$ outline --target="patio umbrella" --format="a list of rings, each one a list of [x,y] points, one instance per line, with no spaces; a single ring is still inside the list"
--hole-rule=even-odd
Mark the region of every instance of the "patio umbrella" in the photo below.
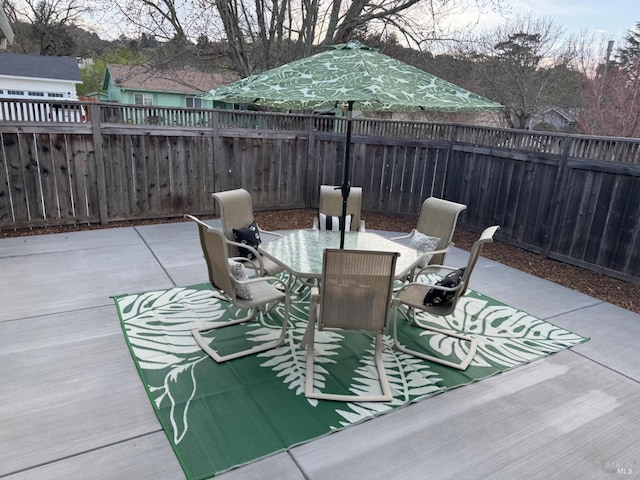
[[[209,92],[205,97],[219,102],[252,104],[287,110],[327,110],[343,106],[347,113],[347,125],[343,181],[341,187],[343,199],[342,226],[346,215],[347,199],[350,191],[349,166],[352,125],[352,111],[404,111],[461,112],[493,110],[502,106],[498,103],[491,101],[417,68],[387,56],[358,42],[353,41],[346,44],[334,45],[325,51],[246,78]],[[340,248],[344,247],[344,227],[342,227]]]

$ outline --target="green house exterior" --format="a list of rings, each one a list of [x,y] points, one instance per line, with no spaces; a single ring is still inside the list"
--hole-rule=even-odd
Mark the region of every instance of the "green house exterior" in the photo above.
[[[124,104],[181,108],[229,108],[229,105],[202,98],[204,93],[237,80],[237,78],[229,74],[202,72],[191,70],[177,70],[157,69],[144,65],[124,65],[108,64],[105,73],[103,88],[107,93],[106,101]]]

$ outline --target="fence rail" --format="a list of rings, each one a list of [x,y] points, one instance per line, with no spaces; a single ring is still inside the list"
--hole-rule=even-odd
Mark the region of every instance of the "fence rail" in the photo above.
[[[255,209],[317,208],[317,193],[320,185],[342,183],[345,119],[322,115],[296,115],[258,112],[185,109],[76,102],[88,113],[85,121],[0,119],[0,231],[55,225],[100,223],[210,213],[214,210],[211,192],[241,187],[251,191]],[[477,231],[490,224],[500,224],[500,239],[540,254],[640,284],[640,140],[563,135],[462,125],[366,119],[354,119],[351,170],[352,184],[363,187],[363,211],[416,216],[424,199],[432,194],[469,205],[460,220],[461,226]],[[0,111],[8,102],[0,99]]]

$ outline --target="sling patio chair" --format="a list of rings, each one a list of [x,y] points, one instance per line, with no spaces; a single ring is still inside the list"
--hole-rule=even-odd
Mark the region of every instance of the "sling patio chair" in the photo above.
[[[203,254],[207,265],[210,284],[217,290],[217,297],[227,301],[239,310],[247,310],[245,316],[208,327],[195,329],[191,332],[200,347],[218,363],[274,348],[283,343],[289,318],[290,297],[283,281],[275,277],[263,276],[261,258],[257,257],[258,263],[257,277],[248,278],[242,263],[238,262],[238,257],[229,257],[229,247],[244,247],[256,252],[252,247],[228,241],[222,233],[214,229],[194,216],[184,216],[196,222]],[[215,329],[219,329],[253,320],[259,315],[263,319],[264,315],[261,309],[266,309],[270,303],[272,307],[281,301],[285,306],[282,323],[277,339],[269,340],[249,348],[221,355],[202,334]]]
[[[452,240],[459,215],[467,208],[465,205],[434,197],[429,197],[422,204],[417,226],[407,235],[393,237],[392,240],[408,240],[410,245],[415,248],[429,253],[421,267],[430,264],[444,264],[446,254],[453,246]],[[410,281],[415,279],[415,275],[411,275]]]
[[[392,395],[382,360],[383,336],[387,327],[390,313],[395,265],[398,253],[353,250],[325,249],[323,256],[323,272],[319,288],[313,287],[311,298],[309,321],[300,347],[307,349],[306,360],[305,396],[309,398],[342,401],[367,402],[382,401],[391,401]],[[349,334],[356,332],[374,334],[375,338],[375,349],[374,358],[382,393],[374,392],[361,395],[353,394],[325,393],[314,388],[314,381],[320,373],[314,373],[315,350],[315,335],[316,325],[319,332],[326,330],[343,332]],[[324,386],[324,382],[320,379],[318,386]]]
[[[398,292],[393,300],[394,311],[393,329],[394,349],[437,363],[461,370],[465,370],[473,359],[477,349],[477,340],[472,337],[425,324],[429,315],[438,316],[447,316],[453,313],[459,300],[466,292],[470,278],[485,244],[493,241],[493,236],[500,226],[493,226],[485,229],[471,249],[466,267],[460,269],[441,265],[431,265],[421,270],[418,274],[447,270],[451,272],[435,283],[415,282],[408,283]],[[462,344],[468,344],[468,348],[462,359],[447,359],[409,348],[401,343],[398,338],[398,312],[402,306],[409,307],[411,325],[439,335],[460,340],[460,348],[452,348],[453,352],[463,352]],[[418,312],[425,312],[424,320],[418,319]],[[425,336],[425,341],[431,337]]]
[[[236,189],[226,191],[213,193],[212,195],[216,202],[221,219],[222,230],[227,240],[244,244],[237,247],[233,242],[229,244],[230,255],[236,257],[244,257],[244,262],[247,267],[257,270],[258,260],[260,256],[264,274],[272,276],[280,273],[285,269],[271,260],[260,255],[256,250],[262,241],[262,235],[266,234],[281,237],[280,233],[260,229],[254,218],[251,195],[244,189]],[[254,248],[246,249],[245,244]]]
[[[319,210],[318,215],[314,218],[312,228],[316,230],[340,230],[340,224],[339,223],[342,215],[343,199],[341,186],[320,185]],[[345,231],[365,231],[365,222],[361,217],[362,187],[351,187],[347,203]]]

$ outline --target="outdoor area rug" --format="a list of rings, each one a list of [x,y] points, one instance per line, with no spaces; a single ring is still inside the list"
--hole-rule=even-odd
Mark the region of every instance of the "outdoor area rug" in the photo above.
[[[460,299],[456,312],[447,318],[421,317],[425,323],[475,336],[479,342],[478,351],[470,367],[464,372],[439,365],[393,350],[391,338],[385,338],[384,364],[395,397],[388,403],[353,403],[311,400],[304,396],[305,370],[305,351],[299,347],[308,319],[309,289],[292,297],[291,316],[284,345],[266,352],[218,364],[200,349],[191,335],[191,329],[234,318],[237,311],[227,303],[216,298],[208,284],[116,296],[115,301],[127,342],[151,402],[188,479],[207,478],[235,467],[281,451],[439,393],[480,380],[583,342],[587,339],[473,291]],[[379,390],[373,355],[372,337],[362,334],[321,333],[316,335],[316,364],[314,384],[333,390],[344,388],[349,393]],[[283,309],[278,306],[264,319],[213,331],[205,336],[224,346],[276,338]],[[405,319],[400,319],[398,333],[402,344],[411,344],[419,340],[421,346],[444,356],[459,354],[465,345],[411,326]]]

